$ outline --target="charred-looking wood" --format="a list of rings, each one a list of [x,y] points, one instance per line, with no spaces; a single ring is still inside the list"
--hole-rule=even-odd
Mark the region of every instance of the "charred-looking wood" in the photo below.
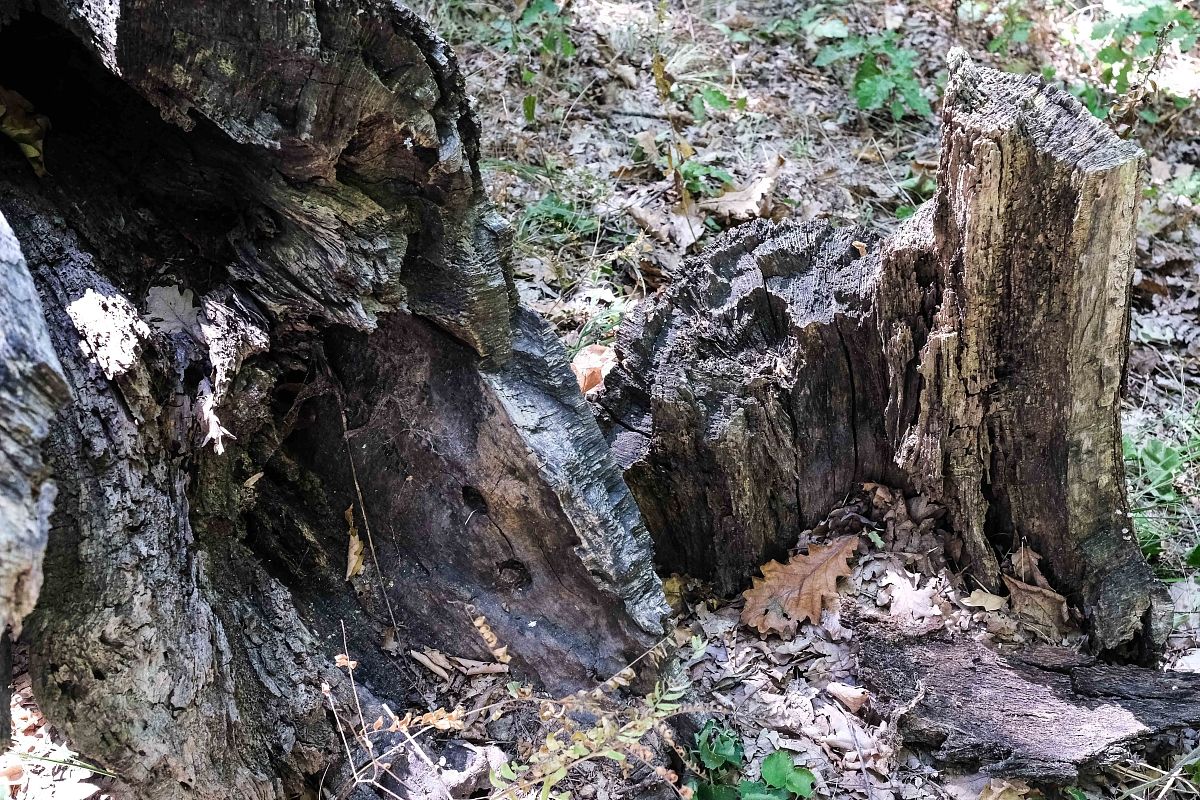
[[[10,372],[0,373],[0,453],[19,460],[12,497],[18,532],[43,532],[52,494],[36,456],[45,421],[70,388],[75,399],[50,426],[47,455],[59,488],[44,564],[45,586],[26,628],[37,700],[80,752],[121,776],[125,795],[153,798],[273,798],[299,795],[306,784],[353,785],[341,742],[358,713],[334,717],[329,702],[355,708],[345,671],[335,668],[344,623],[364,714],[419,704],[411,665],[391,654],[429,646],[467,657],[492,658],[470,617],[481,612],[512,654],[512,671],[560,692],[590,686],[640,655],[660,638],[666,606],[652,568],[649,537],[550,328],[516,304],[508,263],[508,229],[485,202],[477,167],[477,134],[453,57],[423,22],[391,2],[1,2],[0,84],[25,96],[53,125],[45,145],[46,178],[38,179],[15,148],[0,140],[0,210],[12,225],[44,306],[45,332],[30,330],[26,361],[9,359],[8,334],[42,321],[33,293],[9,275],[19,256],[10,238],[0,236],[7,285],[0,289],[0,365],[16,365],[25,408],[7,406]],[[347,507],[368,549],[362,571],[347,580]],[[40,545],[31,539],[22,568],[36,572]],[[0,598],[7,602],[9,561],[0,561]],[[0,513],[10,512],[8,483],[0,483]],[[151,308],[165,287],[175,306]],[[28,312],[9,314],[10,292]],[[67,381],[54,380],[55,351]],[[0,547],[10,546],[5,515]],[[19,597],[16,620],[32,599]]]
[[[629,318],[618,335],[618,362],[595,406],[665,563],[714,581],[725,592],[742,587],[756,566],[785,552],[802,528],[820,521],[857,481],[876,480],[920,491],[945,504],[964,544],[962,560],[982,586],[998,588],[997,552],[1026,542],[1045,555],[1054,584],[1086,612],[1096,650],[1116,649],[1135,638],[1151,649],[1166,636],[1170,601],[1142,558],[1127,515],[1118,423],[1119,395],[1126,354],[1135,220],[1141,152],[1093,119],[1072,97],[1037,80],[978,68],[954,53],[944,108],[937,196],[884,241],[819,223],[752,224],[727,233]]]

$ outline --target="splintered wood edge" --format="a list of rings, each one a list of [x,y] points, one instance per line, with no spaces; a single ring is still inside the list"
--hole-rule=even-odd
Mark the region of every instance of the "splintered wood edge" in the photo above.
[[[1038,150],[1084,173],[1105,172],[1144,158],[1145,154],[1140,146],[1117,136],[1115,132],[1094,116],[1074,97],[1064,90],[1049,84],[1038,75],[1017,75],[978,65],[960,48],[954,48],[946,55],[949,73],[943,101],[943,116],[954,120],[961,126],[986,131],[1000,132],[1016,128],[1031,139]]]

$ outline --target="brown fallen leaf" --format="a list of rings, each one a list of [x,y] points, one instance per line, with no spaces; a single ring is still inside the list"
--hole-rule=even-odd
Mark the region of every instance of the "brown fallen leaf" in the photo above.
[[[906,622],[919,621],[941,616],[941,612],[935,601],[938,594],[936,583],[932,580],[924,587],[920,587],[920,577],[916,576],[915,581],[894,570],[890,570],[879,582],[881,588],[880,597],[886,590],[889,601],[889,613],[895,619]]]
[[[858,536],[844,536],[824,545],[812,544],[807,555],[796,555],[785,564],[773,561],[762,566],[763,578],[754,578],[752,588],[743,593],[746,602],[741,614],[741,622],[765,635],[771,633],[793,637],[802,621],[819,622],[825,598],[837,596],[837,578],[850,575],[852,569],[847,564],[858,544]]]
[[[615,351],[610,347],[598,344],[594,344],[581,349],[572,360],[571,368],[577,379],[581,392],[586,393],[596,388],[602,388],[604,379],[616,363]]]
[[[676,573],[663,580],[663,591],[668,603],[676,613],[681,614],[686,610],[685,599],[685,594],[686,578]]]
[[[784,161],[783,156],[776,156],[768,165],[763,174],[738,190],[726,192],[716,198],[697,203],[699,209],[711,212],[724,219],[731,220],[744,220],[756,217],[769,217],[772,208],[771,197]]]
[[[1018,779],[1005,779],[993,778],[981,791],[978,800],[1022,800],[1030,795],[1033,790],[1026,782]]]
[[[1024,583],[1031,583],[1042,588],[1051,589],[1050,585],[1038,567],[1041,556],[1025,544],[1014,552],[1011,559],[1013,570],[1016,577]]]
[[[960,600],[962,605],[972,608],[979,608],[985,611],[992,612],[997,611],[1007,606],[1009,600],[1004,597],[990,593],[982,589],[976,589],[968,596]]]
[[[348,527],[348,539],[347,562],[345,580],[348,581],[362,572],[364,561],[364,547],[356,527],[354,519],[354,504],[350,505],[345,512],[345,517]]]
[[[454,668],[439,651],[427,649],[423,652],[412,650],[408,651],[410,656],[436,675],[449,683],[450,679],[449,671]]]
[[[865,705],[869,698],[869,693],[865,688],[852,686],[841,682],[830,682],[826,688],[826,692],[838,700],[852,713],[856,713]]]
[[[1069,612],[1066,600],[1063,596],[1049,589],[1020,582],[1006,575],[1001,575],[1009,590],[1013,611],[1033,622],[1061,633],[1068,631]]]
[[[481,661],[454,656],[450,659],[457,670],[468,676],[473,676],[491,674],[503,674],[509,672],[509,666],[506,664]]]

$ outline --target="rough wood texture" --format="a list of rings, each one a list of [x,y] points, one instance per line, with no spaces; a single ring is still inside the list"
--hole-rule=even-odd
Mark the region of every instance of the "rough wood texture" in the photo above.
[[[508,231],[484,200],[475,162],[476,134],[453,58],[423,23],[392,2],[355,3],[121,3],[45,3],[45,17],[0,9],[0,84],[18,89],[52,120],[45,179],[38,180],[15,151],[0,147],[0,207],[12,222],[43,300],[47,325],[76,401],[56,420],[47,449],[60,489],[44,566],[46,585],[27,630],[37,699],[81,752],[122,776],[124,795],[151,798],[283,798],[316,786],[337,787],[351,775],[320,685],[351,707],[350,684],[333,664],[345,622],[365,714],[419,703],[412,664],[380,649],[393,626],[396,650],[433,646],[455,654],[487,656],[464,604],[482,609],[511,650],[514,670],[560,691],[592,684],[639,655],[661,635],[666,606],[651,565],[649,537],[549,328],[516,305],[508,270]],[[378,559],[346,583],[346,509],[351,503],[363,538],[369,521]],[[192,290],[178,325],[154,321],[147,297],[158,286]],[[347,475],[352,452],[359,486]]]
[[[1098,663],[1073,651],[1047,647],[1002,654],[970,640],[943,638],[908,640],[877,634],[863,638],[858,655],[860,675],[891,709],[908,708],[901,718],[901,732],[907,744],[933,748],[937,758],[948,764],[1001,776],[1043,779],[1065,783],[1073,782],[1079,773],[1129,756],[1128,747],[1157,733],[1200,724],[1200,675]]]
[[[56,488],[43,462],[40,448],[56,411],[70,396],[43,320],[40,301],[16,240],[6,220],[0,215],[0,340],[0,702],[0,708],[9,708],[9,631],[18,636],[24,619],[33,609],[43,580],[41,565],[46,544]],[[6,712],[0,725],[0,741],[8,742],[10,720]]]
[[[715,582],[726,592],[744,585],[754,567],[782,553],[802,528],[822,518],[857,481],[876,480],[924,492],[946,505],[964,544],[963,560],[979,583],[997,589],[999,570],[994,550],[1028,542],[1045,556],[1053,584],[1088,614],[1095,648],[1107,651],[1139,636],[1149,646],[1166,638],[1170,603],[1141,556],[1126,514],[1118,422],[1119,391],[1125,359],[1140,151],[1103,127],[1072,98],[1036,79],[976,68],[959,53],[951,55],[937,196],[896,233],[879,243],[860,231],[757,222],[731,232],[681,270],[674,283],[629,317],[618,336],[618,363],[595,405],[664,562]]]
[[[849,344],[869,307],[869,279],[877,265],[862,257],[852,242],[871,238],[855,228],[835,231],[823,223],[773,225],[759,221],[726,234],[700,258],[688,262],[663,294],[635,309],[622,326],[618,348],[620,360],[597,403],[615,453],[651,531],[656,534],[656,552],[661,563],[715,579],[722,590],[731,592],[763,561],[783,555],[801,528],[822,519],[862,474],[873,474],[883,467],[876,437],[856,435],[856,425],[878,426],[860,413],[872,409],[855,392],[861,369]]]
[[[1121,379],[1128,351],[1129,302],[1142,151],[1094,120],[1074,99],[1032,77],[1018,78],[974,68],[960,52],[951,58],[934,226],[943,295],[934,328],[920,358],[920,411],[896,456],[918,489],[931,488],[947,503],[978,580],[995,589],[997,572],[988,536],[1030,543],[1045,556],[1055,586],[1078,601],[1089,617],[1097,648],[1113,648],[1145,629],[1152,641],[1163,641],[1169,631],[1169,601],[1142,558],[1127,514],[1119,428]]]

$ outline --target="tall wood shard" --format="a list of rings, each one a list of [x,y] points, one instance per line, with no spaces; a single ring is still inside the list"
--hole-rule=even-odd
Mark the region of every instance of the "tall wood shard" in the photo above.
[[[1126,510],[1118,419],[1121,379],[1126,357],[1134,234],[1141,152],[1096,121],[1073,98],[1037,79],[977,68],[960,51],[951,54],[936,197],[892,235],[878,242],[861,230],[760,222],[732,231],[682,269],[675,282],[633,314],[618,334],[618,363],[595,405],[664,560],[732,591],[745,583],[753,569],[791,545],[801,529],[822,519],[856,481],[883,481],[926,493],[946,505],[964,546],[962,559],[982,586],[998,588],[997,550],[1028,543],[1045,555],[1052,582],[1088,614],[1095,648],[1107,651],[1136,638],[1149,645],[1165,640],[1170,604],[1139,551]]]

